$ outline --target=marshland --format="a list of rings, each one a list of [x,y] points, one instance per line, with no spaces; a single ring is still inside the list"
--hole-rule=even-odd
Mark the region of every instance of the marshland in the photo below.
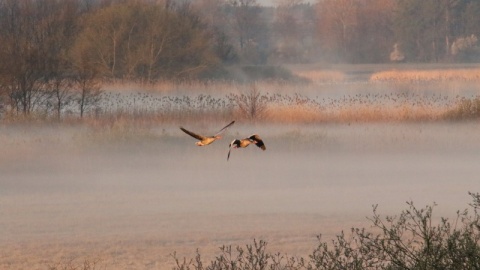
[[[444,1],[439,7],[436,1],[350,0],[295,1],[215,0],[181,1],[104,1],[0,0],[0,269],[90,270],[95,269],[426,269],[478,269],[480,265],[480,196],[478,192],[480,116],[480,79],[477,1]],[[236,121],[213,144],[201,147],[179,127],[210,137],[231,121]],[[229,148],[231,141],[245,138],[257,133],[266,145],[265,152],[253,144],[246,148]]]
[[[438,222],[441,216],[455,220],[457,210],[464,210],[470,202],[468,191],[475,191],[478,185],[479,161],[477,94],[479,90],[475,80],[458,80],[445,77],[441,80],[404,82],[403,77],[386,82],[373,79],[329,82],[324,81],[296,84],[267,82],[243,85],[219,83],[157,85],[143,90],[137,85],[112,85],[105,88],[98,108],[82,121],[72,117],[59,122],[41,117],[26,119],[4,119],[0,136],[2,143],[1,163],[2,267],[14,269],[71,269],[81,266],[85,269],[163,269],[175,267],[174,253],[181,266],[183,258],[194,258],[198,249],[206,263],[218,256],[222,245],[243,246],[253,244],[254,239],[267,241],[269,252],[307,258],[319,244],[318,235],[325,241],[333,240],[342,230],[349,233],[351,227],[369,227],[373,204],[381,215],[398,215],[411,200],[421,207],[437,203],[432,220]],[[202,134],[214,133],[232,119],[237,122],[224,133],[224,138],[206,147],[196,147],[194,139],[180,131],[179,125]],[[267,147],[266,152],[251,146],[245,149],[233,149],[231,159],[227,161],[228,144],[235,138],[243,138],[254,133],[260,134]],[[257,104],[253,115],[250,108]]]

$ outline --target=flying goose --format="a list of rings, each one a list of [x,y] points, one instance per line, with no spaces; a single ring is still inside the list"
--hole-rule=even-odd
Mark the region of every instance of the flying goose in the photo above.
[[[214,135],[212,136],[205,136],[199,135],[193,132],[187,130],[182,127],[180,127],[181,130],[187,134],[199,140],[196,144],[198,146],[204,146],[208,145],[212,143],[216,140],[222,138],[221,134],[229,127],[235,123],[235,121],[233,121],[224,127]]]
[[[244,139],[238,140],[240,139],[236,139],[231,142],[229,146],[229,150],[227,158],[227,162],[229,160],[230,154],[232,148],[245,148],[249,146],[250,144],[254,143],[255,145],[263,150],[266,150],[266,147],[263,141],[257,134],[254,134],[249,137]]]

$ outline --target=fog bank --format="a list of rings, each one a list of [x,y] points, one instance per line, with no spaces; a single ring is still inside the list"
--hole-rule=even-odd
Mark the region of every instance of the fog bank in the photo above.
[[[88,129],[76,127],[8,127],[0,130],[0,140],[5,149],[0,154],[0,210],[1,250],[0,267],[9,269],[46,269],[45,264],[72,259],[97,259],[107,267],[151,269],[163,269],[174,263],[169,254],[176,250],[182,256],[193,257],[196,248],[200,248],[202,255],[214,256],[222,244],[242,245],[256,239],[266,239],[270,251],[305,256],[315,248],[317,234],[330,238],[342,230],[355,226],[369,227],[366,217],[371,215],[372,205],[379,204],[378,211],[384,215],[393,215],[406,208],[405,202],[411,200],[420,207],[434,202],[438,204],[434,213],[438,216],[454,217],[456,210],[464,210],[469,202],[468,191],[478,192],[480,126],[475,123],[447,124],[412,124],[265,125],[249,125],[238,122],[228,130],[223,139],[207,147],[197,147],[194,140],[174,126],[161,126],[147,134],[138,134],[138,138],[113,139],[107,134],[92,134]],[[253,145],[245,149],[233,149],[230,160],[226,160],[229,142],[234,138],[245,137],[257,132],[264,140],[268,150],[262,151]],[[207,132],[218,128],[192,126],[193,131]]]

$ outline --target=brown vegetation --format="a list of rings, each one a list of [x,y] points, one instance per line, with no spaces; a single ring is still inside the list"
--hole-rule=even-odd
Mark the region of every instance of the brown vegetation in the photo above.
[[[480,194],[469,193],[474,200],[469,209],[457,212],[457,218],[451,221],[446,218],[441,218],[440,222],[435,222],[433,215],[433,206],[427,206],[423,208],[417,208],[412,201],[407,202],[408,208],[396,216],[381,216],[377,211],[377,206],[373,206],[373,215],[369,219],[372,225],[371,229],[361,228],[352,228],[349,234],[341,231],[332,242],[323,241],[320,235],[318,247],[306,258],[289,256],[277,253],[267,252],[267,242],[254,240],[252,245],[247,244],[245,248],[241,247],[224,246],[220,247],[221,254],[208,264],[202,260],[201,254],[197,251],[196,258],[188,260],[185,258],[181,261],[174,252],[172,256],[176,263],[175,270],[189,269],[200,270],[230,269],[234,270],[249,269],[301,270],[326,269],[421,269],[477,269],[480,265],[480,217],[478,212],[480,205]]]
[[[460,81],[460,82],[469,81],[477,82],[480,81],[480,69],[474,68],[470,69],[446,69],[424,70],[393,70],[377,72],[371,75],[370,81],[375,82],[397,82],[401,83],[412,82],[437,82]]]
[[[95,111],[100,91],[99,83],[131,82],[146,85],[164,81],[220,81],[248,83],[266,79],[305,82],[302,78],[327,83],[345,81],[345,73],[333,71],[303,71],[297,78],[280,66],[284,64],[313,63],[386,63],[393,44],[399,44],[395,48],[403,53],[402,62],[476,62],[480,57],[476,36],[479,35],[477,12],[480,8],[480,3],[465,0],[448,1],[437,6],[435,0],[416,1],[370,0],[365,2],[353,0],[327,0],[308,5],[302,1],[282,1],[274,8],[261,7],[257,1],[146,1],[105,1],[0,0],[0,104],[0,109],[9,114],[56,115],[57,120],[73,108],[81,118],[88,111]],[[418,70],[413,74],[374,74],[372,81],[398,80],[411,81],[478,80],[478,71],[458,70],[453,74],[424,74]],[[411,9],[419,12],[412,18]]]
[[[254,239],[252,244],[240,246],[223,245],[213,260],[206,261],[198,249],[195,258],[179,258],[175,250],[171,255],[174,265],[172,269],[177,270],[184,270],[188,269],[203,270],[229,269],[233,270],[254,269],[289,270],[338,269],[388,269],[477,269],[480,265],[480,215],[479,211],[480,203],[480,193],[469,193],[473,200],[467,209],[457,212],[457,217],[451,220],[443,217],[439,219],[434,216],[435,204],[420,208],[416,207],[412,201],[407,202],[407,209],[395,216],[382,216],[377,210],[377,205],[373,206],[373,215],[368,218],[371,228],[360,228],[352,227],[350,232],[339,232],[332,241],[326,241],[322,239],[321,235],[317,236],[318,244],[307,257],[301,257],[267,251],[267,241]],[[71,270],[75,269],[86,270],[98,269],[98,261],[90,262],[86,260],[81,263],[76,263],[72,260],[65,263],[59,263],[49,266],[49,270]]]
[[[454,96],[446,84],[438,94],[430,92],[415,84],[409,76],[415,76],[416,72],[411,70],[378,72],[371,76],[374,80],[367,82],[351,83],[347,81],[325,84],[295,84],[266,81],[250,85],[233,84],[225,82],[196,83],[190,82],[177,84],[169,82],[157,84],[147,93],[121,94],[121,91],[116,91],[104,96],[101,106],[101,114],[112,115],[120,114],[126,117],[130,116],[136,118],[143,117],[157,121],[207,121],[212,118],[224,121],[232,118],[254,121],[281,123],[368,122],[398,122],[456,120],[477,118],[475,103],[476,97]],[[436,82],[436,78],[452,83],[476,82],[480,80],[470,74],[476,74],[475,70],[423,70],[416,78],[421,81]],[[343,95],[336,97],[335,88],[349,89]],[[392,74],[388,79],[380,80],[376,74]],[[325,96],[313,96],[322,91],[331,91]],[[368,90],[372,88],[380,89],[375,93]],[[178,96],[173,93],[183,93]],[[472,86],[466,85],[467,90]]]
[[[478,108],[478,97],[449,94],[448,86],[437,94],[423,90],[423,84],[419,85],[414,82],[476,82],[475,73],[450,71],[425,71],[416,73],[412,71],[377,72],[368,83],[354,83],[342,82],[326,84],[312,84],[300,85],[276,82],[261,82],[251,85],[243,85],[224,82],[164,82],[152,85],[143,90],[142,85],[128,84],[122,85],[117,83],[107,87],[103,93],[89,94],[84,108],[86,116],[85,123],[94,122],[122,121],[142,123],[166,123],[195,121],[208,122],[212,120],[225,121],[232,119],[278,123],[375,122],[398,122],[459,120],[475,119],[479,117]],[[56,113],[41,110],[32,112],[28,117],[9,112],[3,113],[3,123],[27,119],[47,121],[58,118]],[[62,122],[76,121],[77,109],[68,104],[64,104]],[[325,89],[332,93],[321,96],[314,96],[318,88]],[[340,87],[347,89],[344,94],[337,96],[334,89]],[[368,92],[368,88],[379,88],[378,92]]]

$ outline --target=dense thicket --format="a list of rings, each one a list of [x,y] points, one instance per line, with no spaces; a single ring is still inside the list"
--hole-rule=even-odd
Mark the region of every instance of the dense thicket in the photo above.
[[[279,0],[277,7],[263,7],[253,0],[0,0],[0,109],[26,114],[32,111],[56,112],[59,117],[66,106],[79,106],[80,113],[96,102],[98,94],[98,81],[124,80],[151,83],[161,80],[222,77],[229,78],[226,67],[233,65],[276,65],[284,63],[302,63],[318,61],[338,63],[373,63],[393,61],[427,62],[464,61],[471,62],[480,60],[480,52],[477,44],[480,27],[480,1],[472,0],[319,0],[313,4],[298,0]]]

